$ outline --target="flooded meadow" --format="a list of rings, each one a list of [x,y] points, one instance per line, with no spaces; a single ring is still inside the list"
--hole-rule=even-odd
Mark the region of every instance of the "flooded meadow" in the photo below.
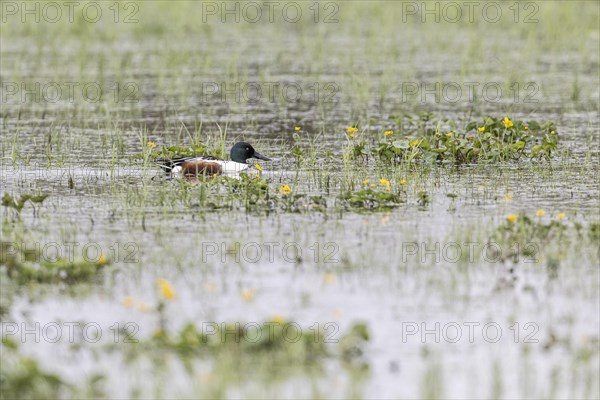
[[[274,2],[150,1],[18,2],[0,1],[0,175],[2,200],[0,266],[0,398],[599,398],[600,392],[600,261],[599,8],[595,2],[297,1]],[[191,178],[166,175],[155,160],[208,155],[228,159],[231,146],[245,140],[271,161],[249,159],[251,169],[234,177],[205,174]]]

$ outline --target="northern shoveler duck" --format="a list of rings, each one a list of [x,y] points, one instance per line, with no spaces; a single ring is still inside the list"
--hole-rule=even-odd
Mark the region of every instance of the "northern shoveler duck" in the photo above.
[[[260,154],[248,142],[238,142],[231,148],[230,155],[231,161],[227,161],[213,156],[188,157],[169,159],[157,159],[155,162],[168,174],[178,174],[184,177],[194,177],[203,175],[207,176],[218,175],[236,175],[249,169],[247,162],[248,159],[253,158],[270,161],[270,159]]]

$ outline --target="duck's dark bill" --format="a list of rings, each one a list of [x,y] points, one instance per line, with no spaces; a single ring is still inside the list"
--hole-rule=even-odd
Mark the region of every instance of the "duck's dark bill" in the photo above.
[[[255,152],[253,156],[255,158],[266,161],[270,161],[271,159],[264,156],[257,152]]]

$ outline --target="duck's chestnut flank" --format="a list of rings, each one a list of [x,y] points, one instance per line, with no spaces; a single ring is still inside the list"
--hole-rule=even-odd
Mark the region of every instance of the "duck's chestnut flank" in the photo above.
[[[223,172],[221,164],[217,162],[212,161],[196,160],[191,160],[185,162],[181,164],[181,171],[184,176],[193,176],[206,175],[210,176],[215,175],[219,175]]]

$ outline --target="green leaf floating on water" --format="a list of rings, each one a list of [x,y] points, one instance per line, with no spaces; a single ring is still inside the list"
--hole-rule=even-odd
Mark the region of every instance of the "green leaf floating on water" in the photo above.
[[[395,147],[401,149],[407,149],[410,147],[409,142],[408,140],[397,140],[392,143],[392,145]]]
[[[513,146],[515,149],[520,150],[524,149],[525,147],[525,142],[523,141],[517,141]]]

